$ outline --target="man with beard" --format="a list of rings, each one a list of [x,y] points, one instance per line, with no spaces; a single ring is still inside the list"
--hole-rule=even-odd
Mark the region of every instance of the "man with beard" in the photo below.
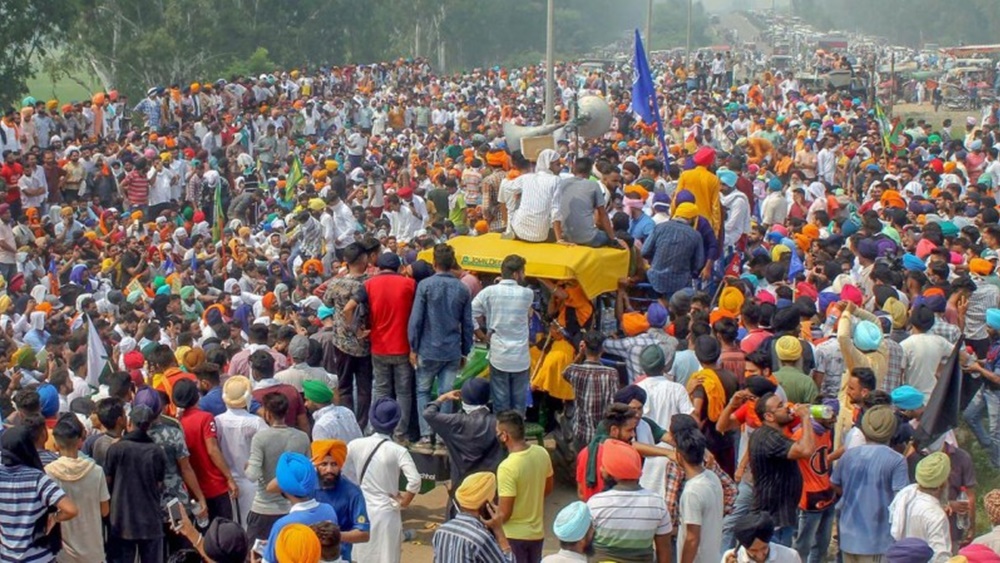
[[[797,553],[792,549],[771,541],[775,529],[773,521],[767,513],[751,513],[740,520],[737,524],[734,532],[739,544],[739,548],[727,550],[723,557],[723,563],[735,563],[739,561],[759,563],[799,563],[800,559]]]
[[[749,444],[750,464],[755,480],[754,512],[763,512],[773,516],[775,527],[775,542],[784,545],[790,545],[797,525],[798,502],[801,496],[803,483],[797,460],[808,459],[815,451],[815,437],[812,425],[808,423],[802,424],[803,434],[796,442],[785,436],[785,429],[797,419],[804,422],[810,421],[809,405],[798,405],[794,413],[778,395],[766,394],[756,402],[756,414],[763,424],[751,436]]]
[[[318,502],[332,507],[337,515],[336,523],[340,529],[341,541],[341,556],[344,561],[351,561],[352,544],[368,542],[370,526],[364,497],[359,486],[342,476],[341,472],[347,453],[346,442],[339,440],[316,440],[311,445],[312,461],[316,468],[319,479],[319,487],[314,495]]]
[[[593,541],[594,531],[590,511],[585,502],[575,501],[564,508],[558,513],[553,525],[553,532],[560,542],[560,552],[544,557],[541,563],[569,563],[585,561],[594,554]]]

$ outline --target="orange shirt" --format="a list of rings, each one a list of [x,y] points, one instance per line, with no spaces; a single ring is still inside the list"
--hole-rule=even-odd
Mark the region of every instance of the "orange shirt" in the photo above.
[[[815,433],[816,450],[810,458],[798,461],[803,480],[803,488],[799,506],[803,510],[824,510],[835,502],[836,496],[830,482],[830,474],[832,470],[832,464],[828,459],[833,450],[832,437],[832,432],[828,430],[821,434]],[[802,433],[801,427],[792,434],[792,440],[798,440]]]

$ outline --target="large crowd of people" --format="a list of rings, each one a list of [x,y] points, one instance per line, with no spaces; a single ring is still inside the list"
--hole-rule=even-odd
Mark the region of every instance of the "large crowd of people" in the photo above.
[[[569,120],[579,95],[601,95],[614,115],[610,131],[595,140],[570,137],[532,155],[504,142],[503,124],[537,125],[543,112],[544,74],[536,66],[439,75],[423,60],[282,72],[151,88],[139,102],[111,90],[74,103],[26,98],[0,122],[0,343],[3,431],[0,437],[0,561],[79,562],[239,561],[393,563],[402,560],[403,513],[421,491],[429,460],[448,458],[448,514],[432,536],[435,562],[821,562],[834,555],[847,563],[944,561],[959,553],[970,562],[999,560],[997,532],[977,534],[976,506],[1000,526],[1000,490],[979,495],[971,457],[952,432],[921,432],[920,422],[950,364],[963,369],[963,416],[993,467],[1000,469],[1000,215],[993,190],[1000,185],[1000,105],[996,101],[958,125],[907,119],[891,137],[878,102],[800,85],[792,72],[735,73],[731,56],[654,61],[666,145],[631,112],[632,75],[625,66],[558,66],[556,118]],[[514,252],[489,272],[465,267],[451,242],[459,236],[481,245],[505,244],[628,254],[615,292],[594,297],[576,281],[532,277],[533,260]],[[562,482],[576,482],[576,501],[554,508],[545,500]],[[546,535],[558,539],[558,553],[543,553]]]

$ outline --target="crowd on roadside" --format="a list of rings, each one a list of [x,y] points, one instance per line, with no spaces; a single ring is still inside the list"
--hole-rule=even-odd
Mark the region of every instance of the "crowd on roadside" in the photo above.
[[[561,508],[552,529],[562,548],[545,561],[823,561],[837,521],[837,549],[845,561],[931,561],[960,553],[972,562],[997,559],[995,532],[976,538],[976,473],[952,431],[927,437],[918,424],[954,351],[965,372],[965,418],[992,465],[1000,468],[1000,279],[996,274],[1000,237],[994,188],[1000,185],[1000,103],[958,125],[909,119],[891,136],[878,103],[800,87],[793,74],[768,71],[741,82],[707,59],[687,67],[675,60],[655,67],[667,145],[631,114],[631,73],[623,66],[588,72],[571,63],[558,67],[557,116],[568,120],[579,94],[600,93],[615,115],[609,132],[597,140],[566,140],[529,158],[504,141],[502,124],[537,125],[543,112],[544,73],[533,67],[438,75],[423,60],[309,70],[151,88],[138,103],[110,90],[80,103],[26,99],[0,122],[0,330],[3,431],[0,444],[0,560],[30,561],[347,561],[390,563],[401,559],[402,514],[422,488],[416,460],[446,455],[450,463],[449,518],[434,534],[435,561],[541,561],[546,499],[561,476],[576,482],[579,501]],[[612,249],[630,257],[619,283],[615,331],[605,331],[594,303],[576,283],[534,279],[523,256],[506,256],[497,275],[463,270],[450,239],[495,234],[519,241]],[[563,467],[535,439],[531,401],[554,411],[540,432],[562,423],[571,455]],[[463,374],[475,343],[489,347],[488,380]],[[981,495],[992,524],[1000,524],[1000,492]]]

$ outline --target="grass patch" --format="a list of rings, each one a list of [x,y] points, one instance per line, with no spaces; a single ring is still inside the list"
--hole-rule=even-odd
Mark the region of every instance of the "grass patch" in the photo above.
[[[1000,471],[994,468],[988,460],[988,453],[983,449],[964,422],[955,430],[961,447],[969,453],[973,461],[977,485],[976,490],[976,537],[989,532],[992,528],[982,498],[988,492],[995,489],[1000,489]]]

